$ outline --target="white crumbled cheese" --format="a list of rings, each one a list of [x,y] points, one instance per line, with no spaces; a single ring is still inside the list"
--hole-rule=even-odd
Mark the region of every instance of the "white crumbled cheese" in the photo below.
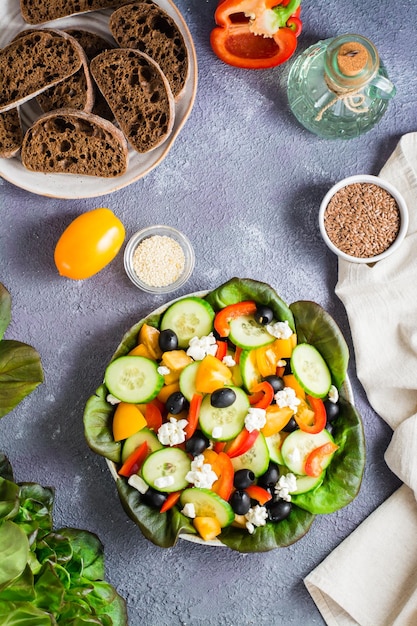
[[[157,368],[158,373],[163,376],[171,374],[170,373],[170,369],[166,366],[162,365]]]
[[[275,487],[275,494],[280,498],[289,502],[291,501],[291,493],[297,489],[297,482],[296,477],[293,473],[289,473],[280,477]]]
[[[293,448],[295,449],[289,450],[286,453],[288,459],[291,464],[298,465],[300,462],[301,458],[301,454],[298,448]]]
[[[255,430],[260,430],[266,423],[266,410],[261,408],[257,408],[251,407],[253,408],[249,408],[248,412],[245,418],[245,426],[248,431],[251,432]]]
[[[181,512],[188,517],[194,519],[196,516],[195,505],[192,503],[186,503],[183,508]]]
[[[221,426],[215,426],[213,429],[212,434],[212,438],[214,439],[220,439],[223,433],[223,427]]]
[[[174,446],[184,442],[186,437],[184,430],[187,425],[188,425],[188,421],[184,419],[177,420],[172,416],[167,423],[162,424],[158,430],[157,435],[159,441],[164,445]]]
[[[226,365],[228,367],[232,367],[237,364],[236,363],[235,359],[230,355],[226,355],[222,360],[222,363]]]
[[[257,504],[255,507],[249,509],[245,516],[247,521],[246,524],[246,528],[251,535],[255,531],[255,527],[262,526],[266,525],[266,520],[268,516],[266,508]]]
[[[135,474],[132,474],[128,479],[128,484],[134,488],[142,494],[144,494],[148,491],[149,487],[149,486],[139,475]]]
[[[337,388],[333,385],[331,385],[328,395],[328,399],[333,403],[337,403],[339,399],[339,394]]]
[[[116,405],[120,403],[121,401],[117,398],[111,394],[109,394],[106,396],[106,400],[109,404],[114,405]]]
[[[208,355],[215,356],[218,348],[214,334],[211,332],[209,335],[201,337],[202,338],[194,337],[189,341],[189,347],[187,350],[187,355],[194,359],[196,361],[201,361],[204,357]]]
[[[301,400],[297,398],[294,389],[288,387],[284,387],[284,389],[277,392],[274,396],[277,404],[281,408],[288,407],[292,409],[294,413],[296,413]]]
[[[174,476],[170,475],[164,476],[164,475],[155,479],[154,483],[156,488],[159,489],[163,489],[170,486],[174,484],[175,481]]]
[[[205,463],[205,459],[203,455],[197,455],[191,463],[191,469],[186,476],[186,480],[190,483],[194,484],[194,487],[210,489],[214,483],[218,478],[217,474],[212,469],[211,464]]]
[[[273,324],[269,324],[265,327],[269,334],[279,339],[288,339],[293,333],[287,321],[282,322],[280,321]]]
[[[280,359],[277,364],[278,367],[285,367],[287,363],[284,359]]]

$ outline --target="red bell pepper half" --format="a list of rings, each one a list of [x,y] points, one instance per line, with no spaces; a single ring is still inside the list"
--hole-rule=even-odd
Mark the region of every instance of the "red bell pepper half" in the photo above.
[[[256,303],[252,301],[244,301],[229,305],[219,311],[216,315],[214,321],[214,328],[220,337],[226,338],[230,332],[230,328],[229,323],[231,320],[244,315],[250,315],[256,313]],[[224,0],[225,2],[229,2],[229,0]]]
[[[296,50],[298,37],[302,28],[302,23],[299,17],[301,0],[224,0],[219,3],[215,13],[215,21],[217,26],[211,31],[210,42],[214,53],[223,61],[232,66],[249,69],[266,69],[282,64],[290,58]]]

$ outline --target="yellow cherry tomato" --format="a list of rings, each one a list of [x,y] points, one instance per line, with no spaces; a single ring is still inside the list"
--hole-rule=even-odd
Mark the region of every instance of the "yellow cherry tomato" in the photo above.
[[[113,431],[114,440],[119,441],[125,439],[143,428],[147,425],[146,419],[140,410],[136,405],[122,402],[118,404],[114,414],[112,427]]]
[[[109,208],[98,208],[78,216],[63,232],[56,245],[54,256],[55,263],[60,275],[76,280],[88,278],[99,272],[114,259],[121,247],[125,238],[125,227]]]

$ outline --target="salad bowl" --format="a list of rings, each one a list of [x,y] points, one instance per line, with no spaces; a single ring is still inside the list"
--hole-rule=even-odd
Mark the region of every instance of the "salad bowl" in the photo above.
[[[347,345],[337,324],[323,308],[311,301],[300,301],[287,305],[270,285],[250,279],[233,278],[212,291],[194,293],[169,302],[138,322],[124,334],[109,364],[104,369],[104,381],[86,403],[83,420],[86,440],[92,450],[105,458],[115,483],[122,506],[147,539],[161,547],[172,547],[180,538],[206,545],[225,546],[240,552],[263,552],[288,546],[300,540],[308,531],[317,515],[333,513],[353,501],[360,489],[365,463],[365,445],[362,421],[354,405],[347,371],[349,356]],[[190,346],[190,337],[184,338],[173,312],[180,309],[181,316],[194,306],[213,313],[209,324],[201,335],[218,337],[220,312],[242,307],[248,303],[256,307],[256,311],[271,310],[274,320],[289,327],[294,346],[291,357],[279,361],[281,380],[290,381],[299,396],[308,399],[299,406],[326,406],[332,393],[332,403],[337,406],[337,418],[328,416],[316,434],[310,434],[314,426],[297,423],[290,430],[288,420],[280,433],[282,437],[279,450],[271,447],[267,431],[258,424],[252,446],[244,454],[236,443],[248,429],[239,425],[239,432],[230,430],[226,419],[220,429],[211,420],[214,391],[190,391],[190,379],[181,389],[191,401],[187,406],[188,424],[192,421],[192,395],[203,396],[194,428],[206,438],[204,454],[231,456],[233,486],[226,497],[219,489],[213,496],[210,488],[190,484],[190,471],[185,482],[160,487],[162,494],[161,503],[172,500],[174,490],[179,496],[168,509],[150,504],[143,491],[124,471],[129,436],[115,436],[115,416],[118,403],[133,400],[120,391],[113,373],[140,352],[142,329],[151,327],[160,336],[164,330],[177,329],[178,349]],[[247,342],[259,345],[259,328],[266,320],[253,322],[252,314],[247,314],[250,324],[256,326],[255,339],[239,336],[246,333],[247,324],[232,321],[233,331],[226,342],[229,349],[239,362],[233,361],[233,378],[216,386],[229,388],[249,406],[260,406],[253,398],[265,398],[249,378],[255,376],[262,389],[266,380],[250,364],[259,347],[249,348]],[[271,514],[268,503],[256,498],[267,468],[278,466],[280,476],[295,472],[298,481],[289,498],[268,485],[270,502],[284,499],[287,513],[278,519]],[[149,450],[142,466],[134,468],[137,480],[155,492],[149,458],[170,453],[174,450],[184,460],[200,455],[187,447],[187,443],[164,442],[156,425],[144,424],[155,431],[151,438],[161,437],[156,449]],[[257,507],[264,512],[265,521],[251,524],[231,506],[233,492],[242,490],[235,485],[240,468],[255,475],[255,490],[245,489],[251,496],[251,510]],[[293,449],[284,457],[283,443],[299,438],[311,448],[331,449],[316,473],[308,476],[295,459]],[[158,357],[146,381],[154,390],[146,400],[135,398],[146,419],[146,402],[166,402],[165,409],[175,413],[164,392],[171,383],[162,376],[164,362]],[[307,347],[310,355],[322,362],[329,378],[321,390],[312,379],[306,383],[307,393],[299,385],[305,375],[299,357]],[[195,503],[199,520],[214,505],[216,518],[219,498],[220,508],[219,518],[227,518],[214,536],[208,536],[198,530],[193,514],[188,514],[186,504]],[[190,369],[201,366],[205,356],[194,355]],[[184,414],[165,416],[164,423],[169,419],[177,423]],[[223,409],[213,409],[216,417]],[[146,367],[152,359],[145,357]],[[200,508],[200,495],[205,503]],[[221,481],[222,473],[212,489]],[[279,400],[270,400],[271,406]]]

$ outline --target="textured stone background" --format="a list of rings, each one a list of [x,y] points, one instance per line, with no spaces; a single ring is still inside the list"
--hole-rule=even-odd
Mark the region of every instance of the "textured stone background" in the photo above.
[[[343,177],[359,173],[377,174],[403,134],[417,130],[416,0],[363,0],[316,2],[302,0],[304,27],[297,54],[318,40],[354,31],[373,40],[398,91],[380,125],[364,136],[344,143],[322,140],[302,129],[289,112],[286,96],[286,81],[291,61],[285,66],[257,73],[226,67],[210,52],[209,40],[216,0],[176,0],[194,37],[199,65],[199,84],[194,110],[166,160],[143,179],[123,190],[101,198],[71,201],[45,198],[25,192],[0,179],[0,279],[13,295],[13,320],[5,337],[29,342],[41,352],[46,382],[0,423],[0,448],[10,457],[17,479],[56,486],[55,524],[85,528],[98,533],[106,548],[107,577],[127,599],[131,626],[227,626],[318,625],[324,623],[304,586],[303,578],[399,486],[382,458],[392,432],[372,410],[356,377],[353,352],[349,371],[358,408],[363,417],[367,441],[367,464],[361,492],[355,502],[333,515],[317,517],[309,534],[292,547],[264,554],[241,555],[226,549],[206,548],[182,541],[174,548],[165,551],[148,543],[122,510],[104,460],[90,452],[83,437],[82,413],[85,402],[101,381],[103,369],[124,332],[140,318],[165,301],[137,291],[123,272],[122,255],[96,277],[77,283],[59,277],[53,264],[53,249],[60,234],[74,217],[98,206],[109,206],[124,222],[128,236],[141,227],[160,222],[180,228],[191,238],[196,250],[196,269],[188,285],[175,295],[214,287],[235,275],[268,281],[287,302],[309,298],[329,309],[351,342],[345,311],[333,291],[337,278],[337,260],[322,243],[317,224],[319,202],[330,186]]]

